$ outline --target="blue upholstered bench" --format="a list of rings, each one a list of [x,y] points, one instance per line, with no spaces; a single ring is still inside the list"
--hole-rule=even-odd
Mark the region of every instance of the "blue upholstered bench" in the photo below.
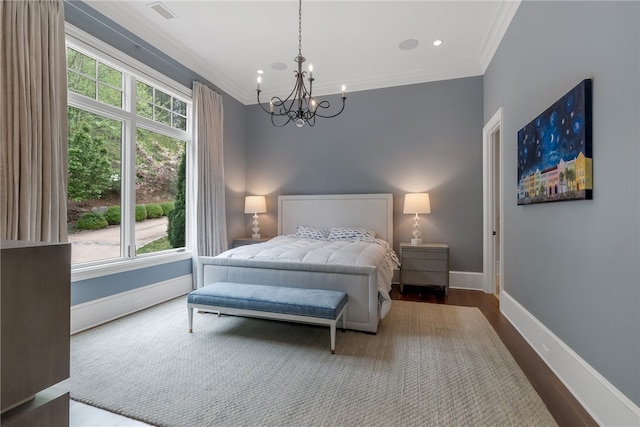
[[[193,331],[193,308],[200,310],[225,314],[318,324],[330,325],[331,343],[331,351],[335,354],[335,337],[337,321],[342,317],[342,326],[344,331],[348,298],[345,292],[338,291],[236,283],[228,282],[216,282],[193,291],[188,294],[189,332]]]

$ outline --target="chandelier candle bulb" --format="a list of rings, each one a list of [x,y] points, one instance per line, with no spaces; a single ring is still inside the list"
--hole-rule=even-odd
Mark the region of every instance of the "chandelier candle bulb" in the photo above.
[[[261,76],[258,76],[257,79],[257,90],[260,90],[260,85],[262,78],[261,80]]]
[[[309,79],[312,79],[313,77],[313,65],[310,64],[308,69],[309,71]]]
[[[272,100],[271,99],[269,108],[271,113],[273,113],[274,109],[274,104]]]
[[[342,95],[341,93],[342,98],[346,98],[346,86],[344,85],[342,85],[341,89]]]

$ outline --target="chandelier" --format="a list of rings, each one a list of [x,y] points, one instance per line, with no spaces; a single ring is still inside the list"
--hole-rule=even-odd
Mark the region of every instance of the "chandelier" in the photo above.
[[[261,108],[270,115],[272,124],[277,127],[282,127],[293,121],[300,128],[307,122],[310,126],[314,126],[317,117],[326,118],[330,118],[338,116],[344,110],[346,98],[345,86],[342,85],[341,92],[342,106],[340,110],[332,114],[328,111],[331,107],[329,102],[325,100],[318,102],[313,97],[312,92],[314,79],[312,65],[308,66],[308,89],[304,82],[307,72],[302,70],[302,65],[306,59],[302,54],[301,48],[302,44],[302,21],[301,6],[302,0],[299,0],[299,21],[298,54],[294,61],[297,62],[297,71],[294,71],[295,83],[293,90],[285,99],[275,96],[270,99],[268,109],[264,107],[260,101],[260,95],[261,91],[260,86],[263,77],[258,76],[257,83],[257,101]]]

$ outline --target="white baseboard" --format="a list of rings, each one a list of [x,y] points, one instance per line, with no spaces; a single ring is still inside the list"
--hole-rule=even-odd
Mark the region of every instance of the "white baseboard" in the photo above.
[[[637,406],[576,353],[521,305],[507,293],[501,292],[500,307],[503,314],[513,325],[556,375],[599,425],[608,426],[640,426],[640,408]]]
[[[192,290],[192,275],[186,275],[180,277],[150,285],[115,295],[76,305],[71,307],[71,335],[149,307],[185,294]]]
[[[450,283],[449,284],[450,288],[472,290],[483,290],[483,273],[470,272],[458,271],[450,271],[449,274]]]
[[[458,271],[449,271],[449,284],[450,288],[470,290],[483,290],[483,273]],[[399,285],[399,270],[395,270],[392,282],[395,285]]]

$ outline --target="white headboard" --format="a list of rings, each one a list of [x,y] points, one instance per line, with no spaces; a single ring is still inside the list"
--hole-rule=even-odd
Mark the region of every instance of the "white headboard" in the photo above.
[[[347,226],[374,229],[378,237],[393,243],[393,194],[339,194],[337,195],[292,195],[278,196],[278,235],[296,233],[296,227],[301,225],[328,228],[339,226]]]

